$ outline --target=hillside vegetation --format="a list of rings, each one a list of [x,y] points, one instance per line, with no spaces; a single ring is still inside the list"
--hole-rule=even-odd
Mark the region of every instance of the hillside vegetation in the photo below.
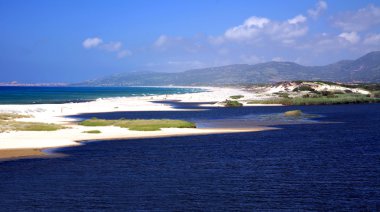
[[[152,72],[146,72],[139,71],[116,74],[102,78],[79,83],[72,85],[83,86],[133,86],[166,85],[226,85],[247,84],[266,83],[298,80],[325,81],[348,82],[380,82],[380,51],[375,51],[367,54],[355,60],[345,60],[323,66],[305,66],[290,62],[269,62],[252,65],[244,64],[240,64],[216,67],[197,69],[174,73]]]

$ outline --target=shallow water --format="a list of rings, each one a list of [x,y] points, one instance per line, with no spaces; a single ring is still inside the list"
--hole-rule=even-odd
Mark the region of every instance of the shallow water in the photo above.
[[[280,125],[281,130],[245,133],[150,139],[92,142],[80,147],[60,149],[58,152],[68,154],[63,158],[18,160],[0,163],[0,207],[2,211],[21,211],[38,210],[42,211],[97,210],[122,211],[129,210],[157,210],[161,211],[186,210],[222,211],[227,210],[250,211],[264,210],[273,211],[317,210],[322,211],[378,211],[380,207],[380,103],[369,105],[349,105],[290,107],[215,108],[207,111],[165,112],[137,112],[102,114],[103,118],[176,118],[192,120],[218,120],[226,118],[237,120],[243,117],[255,117],[268,114],[276,114],[292,109],[300,109],[310,114],[322,115],[311,123]],[[181,104],[177,107],[192,108],[197,106]]]

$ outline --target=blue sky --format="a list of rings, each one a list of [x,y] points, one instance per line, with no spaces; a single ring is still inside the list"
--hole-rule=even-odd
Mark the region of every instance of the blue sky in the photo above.
[[[180,71],[196,68],[242,63],[252,64],[269,61],[291,61],[306,65],[323,65],[343,59],[354,59],[370,51],[380,50],[380,2],[363,0],[341,1],[289,0],[285,1],[221,0],[202,0],[184,1],[164,0],[106,1],[84,0],[0,0],[0,82],[10,81],[29,82],[75,82],[99,77],[114,73],[145,70],[169,72]]]

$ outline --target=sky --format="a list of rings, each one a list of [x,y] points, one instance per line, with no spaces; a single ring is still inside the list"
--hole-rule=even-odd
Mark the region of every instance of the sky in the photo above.
[[[132,71],[147,71],[174,72],[206,67],[234,64],[254,64],[271,61],[290,61],[305,65],[324,65],[344,59],[355,59],[371,51],[380,50],[380,0],[327,0],[323,1],[313,0],[268,0],[264,1],[252,0],[133,0],[0,0],[0,82],[17,81],[23,83],[62,82],[78,82],[117,73]]]

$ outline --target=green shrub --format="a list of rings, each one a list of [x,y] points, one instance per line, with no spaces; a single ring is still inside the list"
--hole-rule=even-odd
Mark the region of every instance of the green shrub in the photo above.
[[[279,97],[284,98],[290,98],[288,93],[276,93]]]
[[[334,98],[335,96],[333,92],[327,91],[320,91],[319,93],[323,96],[331,98]]]
[[[92,119],[85,120],[81,122],[80,121],[80,125],[87,126],[110,126],[114,124],[116,120],[107,120],[103,119],[91,118]]]
[[[243,104],[237,101],[227,100],[224,102],[225,107],[242,107],[243,105]]]
[[[90,130],[88,131],[83,131],[82,133],[96,134],[100,134],[102,132],[98,130]]]
[[[293,99],[279,98],[271,98],[273,99],[257,100],[252,100],[247,103],[250,104],[277,104],[288,105],[292,105],[292,103]]]
[[[374,98],[380,98],[380,91],[375,91],[373,92],[372,93]]]
[[[233,95],[235,96],[230,96],[231,99],[240,99],[245,97],[242,95]]]
[[[307,91],[312,92],[316,92],[316,90],[311,87],[307,85],[302,85],[298,87],[293,89],[293,92]]]
[[[331,92],[334,94],[345,94],[345,92],[340,90],[335,90]]]

